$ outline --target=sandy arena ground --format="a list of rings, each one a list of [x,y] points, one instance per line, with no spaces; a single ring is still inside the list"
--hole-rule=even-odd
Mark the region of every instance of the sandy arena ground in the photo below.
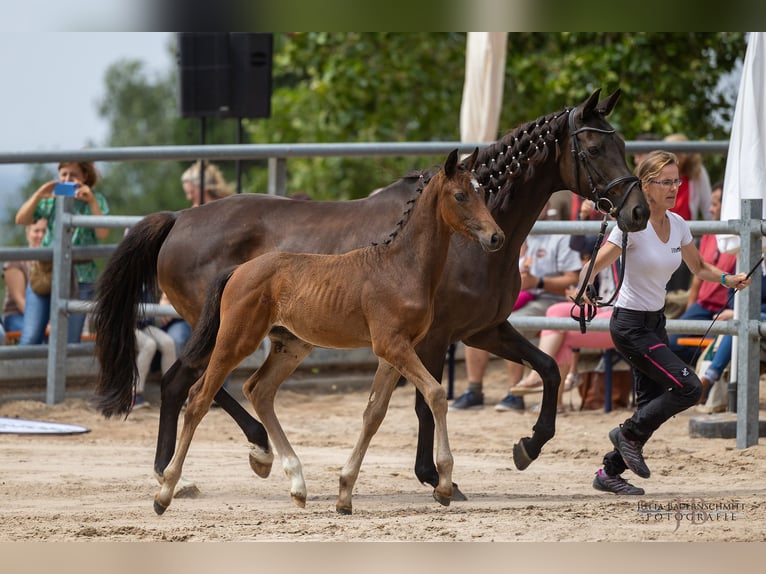
[[[416,429],[411,385],[396,390],[387,417],[367,453],[355,491],[353,516],[341,516],[335,513],[339,471],[349,454],[360,427],[366,391],[318,392],[296,384],[279,392],[277,411],[304,467],[309,496],[305,510],[290,501],[288,482],[277,460],[269,479],[256,478],[248,464],[248,447],[239,429],[220,409],[212,409],[199,428],[185,466],[185,476],[194,480],[202,491],[198,498],[175,499],[163,517],[156,515],[151,504],[157,488],[152,469],[158,415],[156,386],[151,389],[152,408],[136,411],[126,420],[105,420],[82,398],[71,398],[53,408],[37,401],[0,400],[0,416],[72,423],[90,427],[91,433],[68,436],[34,436],[0,435],[0,506],[2,510],[0,541],[458,541],[616,541],[721,542],[766,540],[766,445],[738,450],[733,439],[689,438],[689,413],[682,413],[659,430],[644,451],[653,476],[645,481],[626,472],[626,476],[648,491],[644,497],[620,497],[595,491],[590,484],[608,444],[607,432],[627,417],[630,411],[569,412],[559,416],[556,436],[527,470],[518,472],[512,461],[512,444],[530,433],[535,414],[498,413],[491,407],[504,393],[503,367],[494,361],[486,386],[490,404],[482,410],[449,413],[448,420],[455,465],[453,477],[470,500],[442,507],[432,499],[430,487],[420,486],[413,472]],[[685,510],[692,503],[704,504],[705,513]],[[465,378],[458,370],[457,391],[462,390]],[[680,504],[683,512],[664,511]]]

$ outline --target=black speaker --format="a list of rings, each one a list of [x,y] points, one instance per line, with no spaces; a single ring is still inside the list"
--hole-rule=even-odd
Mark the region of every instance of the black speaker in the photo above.
[[[246,118],[269,117],[271,104],[273,35],[260,33],[178,33],[179,96],[178,103],[181,117],[231,117]]]
[[[232,75],[231,108],[232,116],[246,118],[266,118],[270,116],[271,108],[272,80],[273,35],[266,33],[230,33],[230,41],[231,71]]]

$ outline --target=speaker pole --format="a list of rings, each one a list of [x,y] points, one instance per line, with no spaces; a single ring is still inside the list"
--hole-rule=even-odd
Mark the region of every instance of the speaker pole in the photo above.
[[[241,193],[241,181],[242,177],[241,168],[241,159],[235,160],[236,180],[236,187],[237,193]],[[243,131],[242,118],[237,116],[237,144],[243,144]]]

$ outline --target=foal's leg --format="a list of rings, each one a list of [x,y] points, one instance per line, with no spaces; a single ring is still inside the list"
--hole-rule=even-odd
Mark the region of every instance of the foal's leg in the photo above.
[[[352,498],[353,488],[358,476],[362,461],[372,438],[377,431],[385,416],[391,396],[400,375],[392,366],[383,360],[379,360],[379,364],[373,381],[367,405],[364,412],[362,430],[349,458],[341,472],[339,483],[339,496],[335,507],[338,513],[348,515],[352,514]]]
[[[415,396],[415,412],[418,419],[418,437],[414,470],[417,478],[423,484],[429,484],[434,488],[438,485],[439,477],[433,458],[434,432],[434,424],[432,412],[420,391],[416,389]],[[433,331],[429,333],[416,347],[416,351],[424,365],[437,382],[442,383],[442,378],[446,353],[448,348],[448,341],[439,337],[433,337]],[[464,501],[468,499],[460,490],[457,484],[453,482],[453,490],[452,501]]]
[[[453,459],[449,445],[446,420],[447,412],[446,391],[430,374],[418,357],[413,348],[406,347],[395,350],[392,345],[384,349],[387,356],[382,357],[396,367],[399,372],[415,385],[432,411],[435,427],[436,449],[436,465],[439,476],[438,483],[434,491],[433,496],[440,504],[449,505],[453,492],[452,475]]]
[[[222,325],[219,331],[217,341],[207,369],[201,379],[191,388],[178,446],[173,458],[163,472],[164,481],[159,492],[155,497],[154,508],[157,514],[163,514],[172,500],[174,490],[181,477],[183,464],[191,443],[195,430],[209,409],[216,394],[223,385],[226,377],[243,359],[256,350],[267,329],[249,331],[254,337],[246,337],[235,328],[228,328]]]
[[[284,432],[274,411],[274,401],[277,390],[284,380],[294,371],[296,367],[312,350],[313,346],[295,337],[288,333],[289,337],[276,338],[272,336],[272,347],[266,362],[243,384],[243,392],[250,400],[257,414],[262,421],[282,462],[283,469],[291,482],[291,497],[294,503],[301,508],[305,507],[307,491],[301,465]],[[269,451],[262,453],[253,448],[250,455],[251,465],[260,476],[259,469],[270,469],[274,455]]]

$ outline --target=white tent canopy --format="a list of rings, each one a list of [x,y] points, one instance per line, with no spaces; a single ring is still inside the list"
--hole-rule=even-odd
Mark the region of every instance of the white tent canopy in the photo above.
[[[732,127],[724,179],[724,188],[720,220],[724,221],[740,219],[741,199],[766,198],[766,32],[752,32],[749,36]],[[718,235],[719,250],[727,252],[737,251],[740,244],[740,237],[731,235]],[[764,201],[764,216],[766,219],[766,201]]]

